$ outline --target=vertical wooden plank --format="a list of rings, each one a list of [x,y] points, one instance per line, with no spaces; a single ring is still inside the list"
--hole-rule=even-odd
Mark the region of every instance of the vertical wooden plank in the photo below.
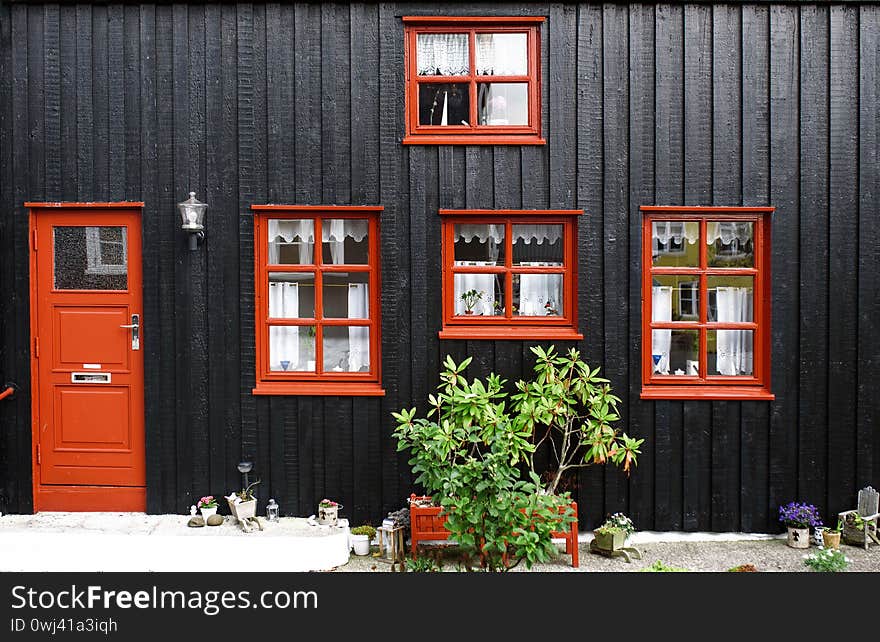
[[[46,191],[46,151],[45,110],[44,56],[44,14],[42,6],[32,6],[28,8],[27,21],[27,84],[28,128],[29,136],[27,148],[28,152],[28,171],[27,182],[29,193],[27,198],[44,200]]]
[[[684,13],[684,205],[709,205],[712,201],[712,27],[711,8],[703,5],[685,5]],[[685,401],[683,409],[684,433],[683,526],[684,530],[709,530],[711,511],[711,405],[701,401]]]
[[[140,81],[140,13],[138,7],[127,5],[124,9],[124,39],[123,43],[124,77],[124,144],[125,156],[123,173],[125,181],[123,191],[123,200],[141,200],[141,180],[140,176],[141,156]]]
[[[350,4],[350,44],[352,53],[349,85],[351,89],[350,113],[351,123],[351,146],[352,202],[356,204],[374,204],[379,201],[378,192],[379,131],[375,114],[379,114],[379,75],[378,14],[376,6],[362,3]]]
[[[91,68],[92,106],[94,156],[90,159],[94,167],[94,184],[92,193],[84,200],[105,201],[109,199],[110,187],[110,148],[109,131],[110,123],[109,38],[109,6],[94,5],[91,11],[92,29],[91,40],[92,48],[90,56]]]
[[[284,93],[284,84],[286,57],[283,52],[290,45],[286,41],[282,27],[281,8],[278,3],[270,3],[265,6],[266,18],[266,46],[268,59],[274,63],[267,66],[267,85],[266,94],[268,134],[267,141],[267,153],[269,161],[267,165],[268,202],[275,203],[286,202],[281,195],[290,173],[286,175],[283,160],[288,153],[283,136],[287,132],[282,122],[286,114],[290,113],[290,103]]]
[[[605,3],[603,10],[603,73],[604,77],[603,98],[604,126],[604,219],[603,223],[604,243],[604,316],[605,342],[604,371],[613,389],[621,392],[628,391],[629,321],[620,314],[629,304],[629,213],[628,174],[630,153],[628,146],[629,83],[628,62],[629,37],[627,7]],[[628,511],[627,485],[615,467],[605,467],[606,504],[604,512]]]
[[[829,99],[829,183],[828,254],[831,258],[828,270],[828,422],[828,512],[834,514],[855,504],[857,490],[875,482],[870,456],[872,443],[865,426],[858,423],[857,373],[860,347],[873,345],[877,342],[858,343],[859,331],[864,315],[860,314],[859,307],[877,297],[859,297],[859,274],[872,274],[859,269],[859,124],[859,82],[857,61],[859,54],[859,26],[857,9],[851,7],[831,6],[830,10],[831,71]],[[817,360],[816,369],[821,370],[821,360]],[[873,253],[876,262],[877,250],[875,246]],[[805,220],[804,227],[813,228]],[[814,230],[805,229],[804,236]],[[801,251],[802,260],[807,252]]]
[[[338,203],[336,196],[341,169],[337,164],[338,159],[335,153],[340,133],[336,126],[336,113],[340,97],[337,93],[336,80],[336,64],[340,54],[337,48],[335,25],[335,5],[323,2],[316,18],[319,35],[317,56],[320,60],[318,70],[320,83],[319,87],[320,103],[320,131],[322,152],[321,157],[321,174],[322,188],[321,203]],[[310,96],[308,100],[315,102],[315,98]]]
[[[742,146],[743,152],[742,175],[742,201],[744,205],[770,205],[769,126],[769,11],[767,7],[743,6],[742,11]],[[767,459],[770,403],[762,402],[741,404],[741,449],[740,464],[741,486],[740,501],[742,529],[747,532],[768,532],[771,528],[767,504],[768,480]]]
[[[800,216],[798,264],[801,311],[799,315],[798,438],[798,494],[800,499],[823,507],[827,486],[826,452],[828,412],[826,397],[828,386],[826,366],[828,362],[828,187],[828,109],[829,43],[827,7],[805,6],[800,9]]]
[[[296,201],[303,204],[320,204],[322,197],[321,166],[323,155],[321,119],[321,102],[314,97],[321,95],[320,5],[296,4],[295,9],[295,97],[294,114],[296,125],[295,160]]]
[[[660,5],[656,8],[655,78],[656,112],[655,160],[655,203],[662,205],[684,203],[684,15],[682,6]],[[655,475],[654,498],[655,528],[662,530],[682,530],[682,485],[685,472],[682,467],[683,433],[681,402],[658,401],[654,404],[654,425],[653,446]],[[650,336],[644,336],[642,342],[651,341]],[[640,363],[640,354],[635,363]]]
[[[286,418],[289,414],[292,407],[296,406],[296,397],[268,397],[269,415],[269,424],[266,428],[269,445],[268,468],[260,477],[262,481],[258,490],[258,497],[257,514],[263,513],[264,507],[271,497],[283,508],[286,504],[284,476],[285,472],[284,461],[285,452],[284,447]]]
[[[857,488],[863,487],[868,479],[877,480],[880,476],[880,430],[877,423],[880,416],[880,397],[877,393],[876,383],[880,377],[880,343],[876,339],[880,330],[880,282],[877,277],[880,267],[876,249],[880,244],[880,233],[876,225],[877,213],[880,208],[880,176],[877,171],[880,122],[880,79],[877,72],[880,61],[880,9],[876,6],[861,6],[860,11],[859,38],[859,92],[858,153],[859,157],[858,280],[858,356],[857,389],[856,482]]]
[[[435,171],[433,183],[445,181],[444,163],[440,163],[439,173],[436,164],[425,162],[429,155],[435,159],[438,153],[433,149],[428,150],[416,145],[409,153],[409,180],[410,244],[413,249],[410,264],[411,273],[410,292],[411,361],[409,371],[413,404],[420,406],[425,402],[427,394],[428,337],[429,333],[427,317],[428,299],[438,296],[439,290],[430,288],[428,284],[428,256],[436,257],[437,251],[430,251],[427,230],[428,219],[438,218],[436,200],[429,207],[426,196],[426,182],[431,166]],[[439,237],[430,238],[430,245],[437,249]],[[440,156],[444,156],[441,149]]]
[[[46,5],[43,9],[44,16],[43,29],[44,46],[43,51],[44,58],[43,63],[45,90],[44,104],[45,114],[45,188],[46,198],[54,200],[60,198],[62,186],[61,165],[62,146],[61,135],[61,113],[60,44],[59,9],[58,5]]]
[[[627,513],[641,529],[655,529],[655,434],[652,403],[640,399],[642,339],[641,302],[642,267],[642,218],[639,206],[655,202],[655,71],[656,67],[655,50],[656,8],[646,5],[632,5],[629,11],[629,154],[628,263],[629,267],[628,292],[629,327],[628,348],[628,386],[626,390],[618,389],[618,395],[625,400],[627,411],[623,416],[628,436],[645,439],[637,465],[629,474],[629,492],[630,502]],[[613,473],[622,478],[623,473],[613,465]]]
[[[126,159],[125,146],[126,141],[125,130],[125,107],[124,14],[124,8],[117,4],[110,4],[107,9],[107,80],[106,93],[101,94],[101,104],[107,107],[107,143],[108,198],[112,201],[120,201],[124,199]]]
[[[175,399],[178,375],[175,366],[177,339],[175,329],[177,321],[174,278],[176,249],[178,240],[176,219],[172,227],[172,216],[175,210],[175,194],[167,187],[174,182],[173,134],[174,130],[173,94],[174,88],[173,41],[173,14],[170,6],[159,6],[155,8],[156,121],[155,136],[157,143],[157,200],[155,212],[160,217],[154,239],[158,237],[158,278],[162,294],[159,298],[159,316],[152,321],[145,317],[145,346],[149,324],[153,323],[153,340],[159,344],[159,405],[160,446],[158,470],[167,472],[159,477],[162,499],[161,504],[164,510],[186,510],[187,506],[178,501],[177,474],[171,474],[177,467],[177,437],[179,427]],[[153,249],[145,243],[147,253]]]
[[[300,460],[303,452],[299,449],[300,433],[300,420],[299,399],[290,403],[283,417],[283,428],[282,439],[284,475],[284,485],[282,490],[276,493],[280,496],[275,498],[280,505],[280,511],[281,515],[298,516],[308,516],[313,512],[304,512],[300,486]]]
[[[76,6],[65,5],[60,7],[59,23],[64,25],[65,29],[59,29],[59,65],[60,103],[59,108],[60,124],[59,137],[65,142],[60,148],[61,164],[60,168],[61,180],[60,200],[72,201],[76,199],[77,183],[77,147],[76,116],[77,94],[76,75],[77,57]]]
[[[320,426],[316,426],[313,421],[312,412],[315,403],[312,397],[303,397],[298,400],[298,435],[299,440],[297,450],[299,461],[299,476],[297,485],[299,490],[299,502],[297,506],[298,514],[306,516],[314,514],[316,510],[316,502],[322,498],[316,495],[322,490],[316,487],[312,473],[314,452],[313,447],[313,438],[316,431],[320,430]]]
[[[603,226],[603,151],[603,78],[602,57],[603,35],[602,6],[580,5],[578,11],[577,40],[577,206],[586,212],[578,220],[578,301],[579,329],[584,335],[582,352],[584,360],[593,367],[604,366],[604,305],[603,301],[604,255],[599,249],[604,245]],[[578,511],[580,524],[589,529],[601,522],[604,515],[604,487],[603,472],[599,466],[583,468],[578,477]],[[523,170],[523,201],[526,202],[526,188],[531,174],[526,165],[524,151]],[[522,362],[525,376],[531,373],[531,360]]]
[[[799,154],[796,149],[799,138],[799,120],[798,95],[799,65],[798,56],[799,26],[797,9],[789,6],[772,6],[770,10],[770,139],[771,202],[775,205],[772,245],[772,272],[773,312],[771,349],[773,358],[772,389],[777,398],[771,407],[769,449],[769,510],[772,517],[778,515],[778,506],[797,498],[797,424],[791,419],[797,415],[798,404],[797,375],[799,371],[797,354],[799,318],[797,289],[790,287],[798,278],[797,248],[799,244],[798,229],[799,196],[798,191]]]
[[[741,19],[739,7],[714,5],[712,10],[713,20],[712,55],[712,167],[713,205],[739,205],[741,197],[742,158],[741,103]],[[711,476],[712,481],[711,528],[715,531],[739,531],[740,455],[740,402],[717,401],[712,404]]]
[[[550,4],[548,47],[544,48],[549,60],[549,72],[546,82],[549,86],[549,119],[548,144],[552,152],[550,156],[550,208],[571,208],[574,202],[576,173],[577,166],[575,154],[576,150],[576,66],[570,63],[576,59],[576,8],[571,5]]]
[[[77,187],[76,200],[81,201],[92,200],[94,180],[93,153],[93,133],[94,121],[93,117],[92,76],[91,66],[92,54],[92,6],[80,4],[76,8],[76,103]]]
[[[13,145],[12,116],[13,95],[12,88],[12,20],[9,5],[0,5],[0,78],[0,206],[8,212],[17,210],[13,200],[13,178],[12,149]],[[14,462],[18,457],[18,434],[17,407],[12,404],[0,405],[0,425],[14,427],[0,436],[0,467],[9,472],[0,481],[0,510],[7,512],[18,512],[20,499],[17,490],[17,481],[9,474],[16,469]],[[13,354],[15,347],[12,318],[14,320],[13,297],[0,297],[0,368],[4,373],[13,371]],[[13,216],[0,216],[0,279],[4,283],[13,283],[15,270],[12,236]]]
[[[404,88],[402,71],[389,74],[381,74],[379,80],[379,165],[380,201],[384,207],[380,222],[382,234],[381,266],[383,280],[381,303],[383,313],[382,330],[383,377],[387,394],[383,401],[380,421],[376,427],[380,428],[380,455],[382,462],[381,509],[383,513],[400,500],[403,475],[409,477],[406,453],[396,453],[396,442],[382,426],[387,426],[387,413],[409,403],[410,397],[403,384],[406,377],[402,376],[406,353],[402,344],[408,337],[401,321],[410,312],[400,294],[408,289],[406,270],[408,262],[402,259],[409,250],[405,237],[407,216],[405,200],[408,196],[403,188],[405,153],[399,144],[403,131],[402,117]],[[403,70],[403,29],[394,4],[382,3],[379,7],[379,59],[382,69]]]

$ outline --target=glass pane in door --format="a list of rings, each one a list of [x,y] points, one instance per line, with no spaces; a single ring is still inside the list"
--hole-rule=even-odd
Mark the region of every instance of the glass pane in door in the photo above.
[[[53,230],[53,262],[54,288],[64,290],[127,290],[127,241],[126,228],[122,226],[55,226]]]

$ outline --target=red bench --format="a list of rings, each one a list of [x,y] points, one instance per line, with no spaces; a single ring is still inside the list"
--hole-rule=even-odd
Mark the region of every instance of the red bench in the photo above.
[[[416,504],[418,500],[430,501],[431,497],[410,495],[410,505],[411,554],[415,558],[419,542],[435,540],[447,540],[450,533],[445,527],[446,517],[440,515],[441,507],[435,506],[420,506]],[[565,553],[571,555],[571,565],[575,568],[579,567],[578,546],[578,530],[576,518],[565,531],[552,531],[552,538],[565,539]],[[574,512],[574,517],[577,518],[577,503],[572,500],[571,505]]]

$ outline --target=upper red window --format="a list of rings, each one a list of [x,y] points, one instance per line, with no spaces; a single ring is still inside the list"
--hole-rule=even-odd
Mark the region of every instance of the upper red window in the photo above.
[[[701,398],[718,399],[773,399],[770,389],[770,216],[774,207],[649,207],[641,207],[644,214],[642,312],[643,323],[642,398],[675,399]]]
[[[382,207],[310,206],[254,205],[256,345],[256,394],[327,395],[384,395],[380,383],[379,216]]]
[[[443,338],[530,339],[581,339],[577,329],[577,283],[576,274],[577,252],[577,217],[583,210],[445,210],[439,210],[442,217],[443,328],[439,336]]]
[[[538,29],[543,17],[484,18],[450,17],[404,17],[406,52],[406,144],[543,144],[540,125],[540,62]]]

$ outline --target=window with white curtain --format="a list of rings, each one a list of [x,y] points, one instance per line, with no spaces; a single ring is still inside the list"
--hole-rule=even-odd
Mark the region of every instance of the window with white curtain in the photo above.
[[[643,296],[644,358],[642,396],[646,398],[772,398],[769,388],[769,345],[770,303],[769,240],[771,207],[688,207],[644,206],[644,258],[650,261],[644,267]]]
[[[483,336],[490,338],[574,338],[578,337],[575,290],[577,249],[576,244],[577,217],[583,210],[441,210],[443,233],[443,279],[444,325],[440,337]]]
[[[378,226],[378,207],[255,206],[256,283],[258,352],[258,382],[255,394],[383,394],[379,385]]]
[[[545,18],[521,16],[488,20],[478,18],[409,16],[404,18],[407,49],[406,144],[432,143],[451,144],[542,144],[540,125],[540,67],[538,37],[540,24]]]

